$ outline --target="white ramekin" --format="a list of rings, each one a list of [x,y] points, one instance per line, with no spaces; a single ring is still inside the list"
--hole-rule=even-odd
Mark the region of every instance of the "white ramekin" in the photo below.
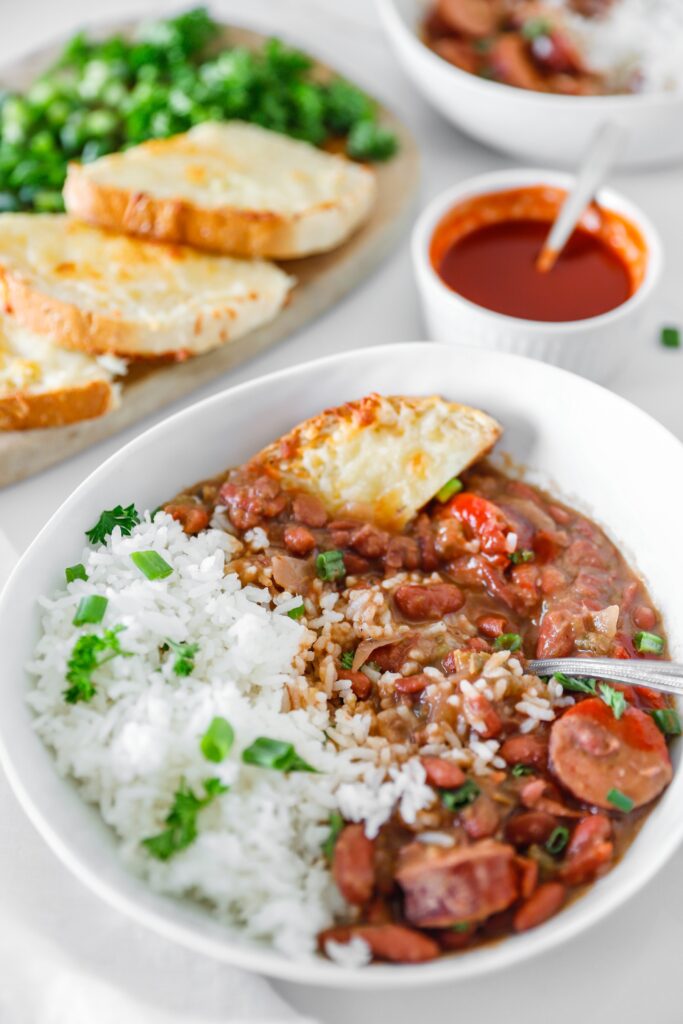
[[[537,169],[513,169],[467,179],[438,195],[420,215],[412,234],[412,258],[425,321],[430,339],[450,344],[466,344],[488,349],[521,354],[557,365],[599,382],[609,379],[638,342],[638,327],[661,271],[662,249],[658,235],[651,223],[636,206],[614,191],[605,188],[596,196],[600,205],[623,215],[639,229],[646,243],[647,257],[645,276],[639,288],[625,303],[599,316],[568,322],[542,322],[522,319],[496,313],[469,301],[452,290],[442,281],[430,263],[429,250],[434,231],[442,219],[457,203],[474,196],[527,186],[546,185],[568,189],[574,180],[570,175]]]

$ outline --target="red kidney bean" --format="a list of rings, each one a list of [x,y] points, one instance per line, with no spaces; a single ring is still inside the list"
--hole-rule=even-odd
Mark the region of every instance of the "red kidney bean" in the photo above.
[[[547,882],[538,887],[533,893],[520,907],[515,914],[513,921],[513,927],[515,931],[522,932],[538,926],[559,911],[564,903],[566,896],[566,889],[564,885],[558,882]]]
[[[312,495],[302,493],[295,496],[293,503],[293,514],[295,519],[306,526],[316,528],[320,528],[324,526],[327,520],[327,513],[321,501],[316,497]]]
[[[164,506],[164,510],[176,520],[181,523],[183,529],[186,534],[191,535],[198,533],[208,527],[210,519],[209,511],[201,505],[178,503],[171,503]]]
[[[366,700],[370,695],[372,691],[372,682],[365,674],[359,671],[340,669],[339,674],[339,679],[347,679],[351,681],[351,688],[356,697],[360,700]]]
[[[539,736],[532,734],[517,734],[508,737],[503,743],[500,749],[500,755],[509,765],[520,764],[542,768],[546,767],[548,754],[548,741]]]
[[[386,553],[389,541],[389,535],[385,532],[369,524],[365,524],[351,534],[350,542],[351,547],[362,556],[368,559],[375,559],[380,557]]]
[[[476,621],[477,628],[484,636],[490,639],[494,639],[507,632],[513,632],[508,621],[505,617],[493,614],[486,614],[479,617]]]
[[[394,686],[397,692],[403,694],[419,694],[435,681],[425,674],[417,674],[415,675],[402,677],[396,680]]]
[[[423,756],[421,761],[426,773],[426,780],[428,784],[439,788],[457,788],[465,782],[466,776],[460,767],[453,762],[434,756]]]
[[[335,845],[332,866],[333,877],[342,895],[349,903],[361,905],[368,902],[373,894],[375,882],[374,851],[374,843],[365,834],[363,824],[351,824],[345,826],[341,832]]]
[[[631,616],[634,623],[640,630],[652,630],[655,626],[657,622],[657,616],[653,609],[644,605],[638,605],[633,611]]]
[[[540,811],[524,811],[509,818],[505,825],[505,837],[516,846],[522,847],[545,842],[548,838],[558,823],[557,819],[548,813]]]
[[[283,537],[284,543],[288,551],[298,556],[305,556],[311,552],[317,544],[314,535],[306,527],[290,523],[285,527]]]
[[[398,587],[394,596],[396,604],[400,611],[406,618],[417,621],[422,620],[438,620],[446,614],[457,611],[463,606],[465,599],[460,588],[452,584],[438,584],[419,585],[405,584]]]

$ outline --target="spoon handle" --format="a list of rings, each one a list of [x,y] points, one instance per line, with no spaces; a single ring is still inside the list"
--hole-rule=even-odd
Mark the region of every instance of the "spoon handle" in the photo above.
[[[632,660],[603,658],[558,658],[533,660],[528,663],[529,670],[536,675],[547,676],[560,672],[570,676],[595,678],[625,683],[635,686],[642,686],[683,697],[683,665],[672,662],[663,662],[655,660],[637,659]]]
[[[625,138],[625,131],[622,125],[608,120],[600,126],[591,142],[587,153],[578,172],[573,188],[568,194],[542,248],[537,261],[537,268],[543,272],[549,271],[554,265],[586,208],[603,182]]]

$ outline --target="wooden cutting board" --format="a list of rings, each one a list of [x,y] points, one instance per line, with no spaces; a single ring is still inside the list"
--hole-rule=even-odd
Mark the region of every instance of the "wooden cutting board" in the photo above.
[[[283,340],[322,313],[362,280],[389,254],[407,225],[418,183],[419,161],[415,140],[400,119],[382,107],[381,120],[399,136],[400,152],[387,163],[374,165],[378,176],[378,199],[370,220],[343,245],[329,253],[281,263],[282,267],[298,279],[289,305],[269,324],[214,351],[181,363],[141,364],[132,367],[124,383],[120,408],[104,417],[50,430],[0,432],[0,487],[24,479],[120,431],[167,404],[181,398]],[[23,91],[61,52],[64,40],[0,69],[0,86]],[[268,37],[252,31],[225,26],[219,45],[241,45],[258,50]],[[91,32],[93,37],[132,31],[133,23],[115,22]],[[319,63],[316,68],[322,77],[334,72]]]

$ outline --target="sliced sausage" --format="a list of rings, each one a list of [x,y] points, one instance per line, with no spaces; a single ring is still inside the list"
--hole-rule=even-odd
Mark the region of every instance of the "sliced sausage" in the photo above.
[[[404,912],[408,920],[419,927],[446,927],[461,922],[477,922],[505,909],[514,902],[518,894],[518,877],[514,862],[514,850],[511,846],[489,839],[483,839],[469,846],[447,849],[415,843],[401,851],[396,878],[405,896]]]
[[[306,527],[295,524],[289,524],[285,527],[283,536],[285,547],[293,554],[299,556],[306,556],[316,547],[316,541],[314,535]]]
[[[387,923],[352,926],[342,926],[326,930],[319,937],[320,946],[324,951],[326,943],[330,940],[347,944],[353,937],[359,937],[365,941],[370,948],[374,958],[399,963],[418,963],[428,961],[438,956],[440,951],[437,943],[427,935],[403,925]]]
[[[190,503],[171,503],[164,506],[164,510],[182,525],[184,532],[189,535],[193,535],[207,528],[209,524],[210,518],[209,512],[204,506]]]
[[[353,904],[363,904],[368,902],[373,894],[375,882],[374,849],[373,841],[368,839],[361,824],[345,825],[339,836],[335,845],[332,866],[333,877],[344,899]]]
[[[525,40],[516,34],[512,33],[506,33],[499,36],[491,50],[489,58],[497,78],[509,85],[536,91],[547,91],[546,83],[542,75],[538,73],[526,47]]]
[[[304,493],[296,495],[293,501],[293,513],[296,520],[306,526],[316,528],[320,528],[324,526],[327,520],[327,513],[321,501],[317,497]]]
[[[538,862],[530,858],[521,856],[516,856],[515,861],[518,870],[519,878],[520,894],[522,898],[527,899],[535,889],[538,883],[539,871],[539,867]]]
[[[672,779],[672,767],[664,737],[650,716],[633,707],[627,707],[620,719],[615,718],[611,709],[599,698],[589,698],[568,709],[551,727],[549,751],[551,767],[560,781],[577,799],[614,811],[607,794],[614,788],[631,799],[635,807],[647,804],[658,796]]]
[[[561,869],[561,877],[570,884],[577,885],[593,880],[603,867],[611,861],[614,853],[614,846],[611,840],[612,826],[606,815],[598,813],[581,819],[574,830],[566,851],[565,860]]]
[[[465,599],[460,588],[452,584],[441,583],[424,585],[403,584],[397,588],[394,597],[397,607],[406,618],[414,621],[427,620],[438,620],[446,614],[457,611],[463,606]]]
[[[360,528],[354,531],[350,539],[350,546],[362,556],[368,559],[375,559],[380,557],[386,553],[389,541],[389,535],[385,532],[370,524],[363,524]]]
[[[513,921],[513,927],[515,931],[522,932],[538,926],[559,911],[566,899],[566,887],[560,882],[548,882],[539,886],[532,894],[519,908],[516,912]]]
[[[548,744],[547,740],[535,734],[517,734],[508,737],[503,743],[500,749],[500,756],[510,765],[520,764],[540,768],[545,768],[547,764],[548,750]]]
[[[423,756],[421,761],[426,773],[426,780],[429,785],[440,788],[459,788],[465,781],[465,774],[460,767],[453,762],[434,756]]]

